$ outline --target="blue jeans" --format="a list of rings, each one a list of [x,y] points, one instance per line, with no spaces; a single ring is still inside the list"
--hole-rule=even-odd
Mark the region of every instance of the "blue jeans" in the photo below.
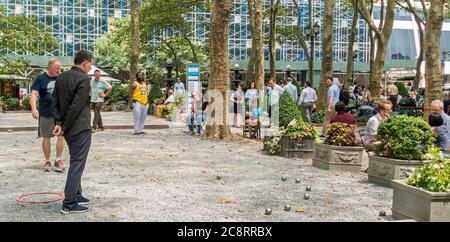
[[[194,132],[193,125],[196,125],[197,127],[197,132],[200,133],[201,133],[202,125],[204,120],[205,121],[207,119],[207,115],[205,114],[198,114],[194,120],[191,113],[190,115],[188,115],[186,119],[188,124],[189,125],[187,125],[190,132]]]

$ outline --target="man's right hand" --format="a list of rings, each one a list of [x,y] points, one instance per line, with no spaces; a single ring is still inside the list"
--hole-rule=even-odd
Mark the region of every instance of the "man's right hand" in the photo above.
[[[52,134],[56,136],[62,136],[64,135],[64,131],[63,131],[61,126],[59,125],[55,125],[53,130]]]
[[[38,119],[39,117],[39,112],[37,110],[33,110],[32,112],[32,116],[34,119]]]

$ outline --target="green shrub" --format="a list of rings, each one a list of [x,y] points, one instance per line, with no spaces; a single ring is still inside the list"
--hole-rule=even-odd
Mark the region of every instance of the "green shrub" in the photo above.
[[[323,110],[319,111],[317,111],[311,114],[311,119],[312,123],[320,123],[320,124],[324,122],[325,110],[324,108]]]
[[[31,110],[30,96],[26,96],[25,98],[24,96],[23,103],[22,101],[23,107],[27,110]]]
[[[328,127],[327,132],[327,136],[325,140],[324,141],[325,144],[327,144],[335,146],[354,146],[356,138],[355,133],[355,126],[344,123],[336,122],[338,123],[333,123]]]
[[[412,176],[407,179],[406,183],[409,185],[424,189],[433,192],[446,192],[450,191],[450,160],[446,159],[442,159],[440,156],[440,149],[434,146],[430,151],[432,162],[416,168]]]
[[[361,123],[365,123],[374,115],[359,115],[361,116],[357,116],[355,117],[356,121],[356,122]]]
[[[8,110],[15,111],[13,110],[18,110],[20,106],[20,102],[18,98],[10,98],[6,100],[6,103]]]
[[[376,151],[378,154],[382,153],[382,155],[388,157],[396,159],[415,160],[421,160],[425,158],[424,156],[435,140],[432,134],[431,126],[421,118],[413,117],[409,117],[405,115],[398,115],[389,118],[381,123],[378,129],[377,139],[382,143]]]
[[[283,92],[280,98],[279,103],[279,126],[282,127],[287,127],[290,122],[295,119],[298,120],[302,120],[302,118],[297,106],[293,99],[288,92]]]
[[[159,81],[155,80],[152,80],[151,83],[151,89],[149,95],[149,103],[154,103],[155,100],[158,99],[163,96],[163,93],[160,87],[160,85]]]
[[[402,96],[403,97],[409,97],[409,93],[405,86],[404,86],[403,82],[398,82],[394,85],[396,85],[398,90],[398,94]]]
[[[127,102],[128,104],[130,92],[129,85],[127,84],[117,84],[113,86],[113,89],[110,95],[109,96],[112,102],[116,103]]]

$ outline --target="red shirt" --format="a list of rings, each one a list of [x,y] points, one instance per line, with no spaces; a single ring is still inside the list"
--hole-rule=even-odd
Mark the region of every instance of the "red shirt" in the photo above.
[[[352,125],[356,123],[356,122],[355,118],[351,114],[345,112],[338,114],[332,118],[331,123],[337,122],[346,123]]]

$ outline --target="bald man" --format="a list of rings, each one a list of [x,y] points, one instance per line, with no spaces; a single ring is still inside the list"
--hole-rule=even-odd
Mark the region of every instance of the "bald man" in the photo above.
[[[37,77],[32,86],[32,91],[30,97],[30,102],[32,110],[32,118],[39,120],[38,125],[38,136],[42,138],[42,149],[46,160],[43,166],[44,171],[49,172],[52,170],[52,164],[50,159],[51,149],[51,138],[55,136],[52,133],[54,125],[55,125],[53,111],[53,100],[52,95],[55,85],[56,78],[58,77],[61,72],[62,64],[56,59],[51,59],[48,64],[48,72],[42,74]],[[64,172],[64,165],[61,158],[64,148],[64,138],[61,136],[57,137],[56,150],[56,157],[53,170],[57,172]],[[36,104],[38,95],[39,97],[39,110],[37,109]]]
[[[442,118],[446,127],[450,130],[450,116],[447,115],[444,111],[444,104],[442,101],[438,100],[433,100],[431,104],[431,112],[434,113],[441,115]]]

